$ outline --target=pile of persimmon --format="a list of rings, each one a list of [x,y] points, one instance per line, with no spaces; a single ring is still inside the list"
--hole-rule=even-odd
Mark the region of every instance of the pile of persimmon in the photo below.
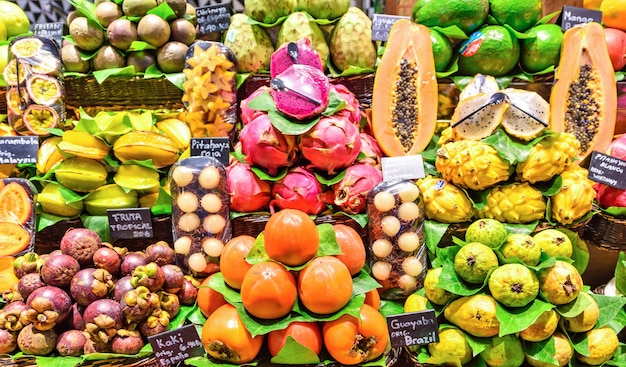
[[[233,238],[225,246],[220,258],[221,277],[227,286],[240,292],[240,304],[233,302],[210,286],[213,275],[205,280],[199,290],[198,305],[207,318],[202,334],[202,340],[209,356],[232,363],[248,363],[256,358],[265,342],[272,357],[276,356],[285,345],[289,337],[319,356],[324,348],[333,359],[344,365],[353,365],[377,359],[383,354],[389,342],[386,320],[379,312],[380,300],[376,289],[368,290],[358,313],[359,317],[341,311],[353,298],[353,277],[360,273],[365,263],[365,251],[363,242],[357,231],[345,224],[334,224],[332,228],[341,253],[326,256],[320,249],[320,232],[314,221],[304,212],[292,209],[284,209],[272,215],[259,238],[244,235]],[[320,321],[291,321],[283,327],[258,335],[247,330],[241,313],[261,321],[264,325],[282,320],[294,310],[294,305],[311,315],[319,316]],[[251,263],[247,261],[250,253],[257,250],[255,244],[261,239],[265,255],[262,261]]]

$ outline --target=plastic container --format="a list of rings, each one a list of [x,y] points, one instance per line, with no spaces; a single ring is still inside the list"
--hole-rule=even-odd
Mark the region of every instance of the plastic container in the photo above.
[[[388,182],[381,182],[368,194],[367,211],[369,216],[368,231],[369,239],[368,254],[368,260],[373,277],[382,285],[381,297],[387,299],[401,299],[411,294],[422,287],[427,267],[427,250],[423,228],[425,213],[422,195],[416,183],[410,180],[399,180]]]
[[[29,180],[21,178],[5,178],[0,181],[0,239],[0,256],[14,256],[16,257],[35,250],[35,234],[36,230],[35,219],[35,196],[38,194],[36,189]]]
[[[177,264],[185,271],[198,276],[205,276],[217,270],[222,249],[231,236],[231,225],[229,217],[229,200],[225,167],[217,159],[210,157],[190,157],[175,163],[170,169],[168,178],[172,197],[172,233],[177,260]]]

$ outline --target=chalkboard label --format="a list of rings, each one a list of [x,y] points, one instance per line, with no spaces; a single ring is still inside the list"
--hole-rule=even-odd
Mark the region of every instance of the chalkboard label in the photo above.
[[[392,181],[404,179],[419,179],[425,177],[424,167],[422,157],[421,155],[407,155],[409,156],[387,157],[383,157],[381,161],[383,181]]]
[[[163,367],[170,366],[183,366],[186,359],[196,356],[201,356],[205,354],[205,350],[194,324],[189,324],[177,329],[158,334],[148,337],[148,340],[151,345],[158,364]]]
[[[32,25],[32,31],[35,36],[47,37],[53,40],[60,49],[63,39],[64,32],[66,25],[62,22],[51,22],[49,23],[36,23]]]
[[[407,16],[388,15],[378,14],[374,14],[372,20],[372,41],[387,41],[392,26],[398,19],[411,19]]]
[[[211,157],[215,158],[225,166],[228,166],[229,162],[229,139],[225,137],[221,138],[192,138],[190,142],[190,156],[196,156]]]
[[[109,231],[112,239],[153,238],[153,231],[152,218],[150,208],[128,208],[126,209],[111,209],[107,210],[107,214],[109,221]]]
[[[626,188],[626,176],[624,173],[626,170],[626,161],[618,158],[614,157],[595,151],[592,154],[588,171],[588,178],[592,180],[618,189],[625,190]]]
[[[231,14],[230,7],[230,2],[201,7],[196,8],[196,22],[197,20],[199,34],[203,35],[216,32],[220,32],[228,30],[230,23],[230,18]]]
[[[0,137],[0,164],[38,163],[37,162],[39,143],[38,137],[34,136],[6,136],[4,137]]]
[[[560,24],[563,32],[568,30],[577,25],[582,24],[593,22],[601,23],[602,19],[602,15],[601,11],[594,10],[571,6],[564,6],[558,19],[557,24]]]
[[[387,316],[386,317],[390,338],[392,348],[398,348],[417,345],[424,345],[439,341],[438,326],[437,318],[434,310],[427,310],[423,311]]]

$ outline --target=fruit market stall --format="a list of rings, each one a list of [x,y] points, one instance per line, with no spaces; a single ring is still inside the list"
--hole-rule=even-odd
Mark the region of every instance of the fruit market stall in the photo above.
[[[449,0],[444,14],[436,1],[417,0],[410,16],[372,15],[346,1],[247,0],[243,12],[232,14],[224,4],[196,7],[184,1],[127,0],[116,2],[74,0],[64,27],[9,24],[0,48],[10,55],[2,69],[6,118],[1,127],[0,234],[0,364],[19,366],[275,366],[279,365],[384,366],[478,365],[486,367],[624,365],[625,356],[624,167],[626,33],[613,18],[626,17],[619,0],[604,0],[596,12],[570,18],[547,12],[540,1]],[[0,7],[21,15],[12,3],[0,0]],[[574,19],[596,20],[573,26]]]

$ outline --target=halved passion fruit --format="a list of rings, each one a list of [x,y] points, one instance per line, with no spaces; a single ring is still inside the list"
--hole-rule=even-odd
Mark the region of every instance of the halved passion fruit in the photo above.
[[[52,75],[56,74],[60,68],[60,64],[59,60],[51,56],[49,57],[43,57],[37,60],[37,62],[31,65],[31,69],[34,73]]]
[[[33,214],[32,197],[30,192],[21,184],[17,182],[10,182],[0,190],[0,221],[16,223],[17,224],[23,225],[29,221]]]
[[[50,134],[46,129],[53,128],[58,124],[59,116],[57,112],[54,108],[47,106],[35,104],[31,104],[24,113],[22,118],[24,127],[33,134],[42,136],[46,136]],[[19,132],[20,132],[15,126],[13,127]]]
[[[33,37],[26,37],[17,39],[11,44],[10,49],[11,53],[16,57],[21,58],[31,57],[37,54],[41,49],[43,45],[43,41],[37,38]]]
[[[56,77],[39,74],[35,74],[27,80],[26,87],[29,95],[35,103],[47,106],[51,106],[59,100],[62,94],[62,88],[59,81]]]
[[[22,87],[16,87],[16,86],[8,89],[6,93],[7,107],[9,113],[17,115],[21,115],[26,108],[30,102],[26,88]]]
[[[30,71],[25,67],[24,63],[20,62],[16,59],[11,59],[5,67],[3,71],[3,76],[6,83],[10,86],[16,86],[23,83],[26,79],[29,74],[30,76]]]

